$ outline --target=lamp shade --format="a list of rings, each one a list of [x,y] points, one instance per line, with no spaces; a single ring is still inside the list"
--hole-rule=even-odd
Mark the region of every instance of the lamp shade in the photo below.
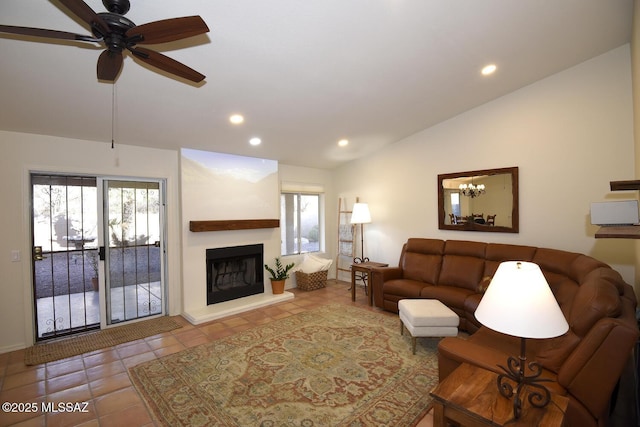
[[[559,336],[567,332],[569,327],[559,306],[542,272],[537,264],[518,261],[508,261],[500,264],[491,282],[475,312],[475,316],[484,326],[499,332],[521,338],[550,338]]]
[[[371,217],[369,209],[367,203],[354,203],[350,222],[353,224],[358,224],[371,223]]]

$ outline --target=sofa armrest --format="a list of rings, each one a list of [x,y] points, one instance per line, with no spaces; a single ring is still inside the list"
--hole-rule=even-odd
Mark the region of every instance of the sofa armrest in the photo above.
[[[612,393],[623,371],[626,362],[638,337],[638,330],[630,327],[617,319],[607,318],[599,321],[580,342],[576,348],[565,361],[558,373],[558,381],[592,413],[597,415],[602,414],[606,411]]]
[[[383,308],[383,285],[385,281],[402,278],[403,274],[403,270],[399,267],[380,267],[371,269],[371,281],[370,292],[373,292],[373,297],[375,307]]]

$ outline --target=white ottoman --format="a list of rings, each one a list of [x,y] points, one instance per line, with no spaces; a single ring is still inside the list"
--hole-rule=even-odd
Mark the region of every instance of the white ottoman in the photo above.
[[[412,348],[413,355],[415,354],[416,340],[417,337],[434,337],[457,336],[458,332],[459,318],[454,312],[438,300],[430,299],[403,299],[398,302],[400,322],[400,331],[402,336],[405,326],[411,336]]]

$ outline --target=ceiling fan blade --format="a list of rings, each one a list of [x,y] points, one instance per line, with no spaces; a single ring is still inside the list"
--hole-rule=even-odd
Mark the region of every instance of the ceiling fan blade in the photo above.
[[[187,66],[164,55],[148,49],[138,47],[129,49],[136,57],[148,64],[167,72],[197,83],[204,80],[205,76]]]
[[[111,81],[115,81],[122,67],[123,61],[123,56],[121,52],[113,52],[105,49],[101,54],[98,60],[97,67],[97,76],[99,80]]]
[[[140,25],[130,29],[126,33],[127,39],[135,44],[156,44],[174,41],[202,34],[209,32],[209,29],[200,16],[185,17],[162,20]]]
[[[61,31],[27,27],[23,27],[0,25],[0,32],[5,33],[29,36],[54,39],[70,40],[79,41],[98,42],[102,40],[91,36],[84,35]]]
[[[59,0],[62,4],[83,21],[87,23],[95,30],[104,36],[110,33],[111,31],[109,27],[103,19],[89,6],[83,0]]]

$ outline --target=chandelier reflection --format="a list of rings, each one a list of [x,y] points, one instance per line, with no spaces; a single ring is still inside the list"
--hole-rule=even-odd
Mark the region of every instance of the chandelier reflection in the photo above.
[[[469,197],[474,198],[486,193],[485,184],[480,184],[476,186],[472,183],[470,184],[460,184],[459,188],[462,194]]]

